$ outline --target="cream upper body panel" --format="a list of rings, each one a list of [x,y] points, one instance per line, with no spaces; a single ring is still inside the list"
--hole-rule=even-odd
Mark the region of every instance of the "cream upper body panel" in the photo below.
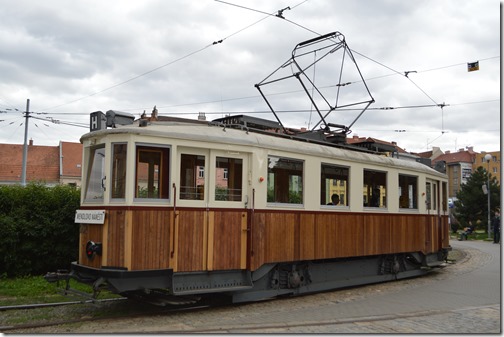
[[[322,163],[344,166],[350,168],[350,179],[349,206],[339,210],[357,212],[367,211],[362,204],[362,172],[366,169],[387,172],[387,193],[390,200],[400,199],[397,190],[399,174],[418,176],[418,195],[425,195],[425,185],[428,180],[447,181],[445,175],[421,163],[342,148],[335,146],[296,140],[259,133],[213,125],[171,122],[156,122],[140,127],[137,123],[112,129],[91,132],[82,136],[81,140],[85,148],[95,145],[127,142],[133,151],[135,144],[151,144],[171,147],[171,163],[176,163],[170,168],[171,184],[179,181],[179,166],[180,154],[192,150],[202,153],[209,158],[208,165],[217,154],[241,155],[245,158],[244,179],[245,195],[243,203],[218,202],[209,196],[207,200],[201,202],[177,200],[177,205],[192,207],[227,207],[236,208],[245,207],[286,209],[297,208],[308,210],[321,210],[320,196],[320,167]],[[302,205],[273,205],[266,202],[268,167],[268,156],[291,158],[303,161],[304,167],[303,189],[305,197]],[[372,211],[399,212],[398,202],[393,201],[388,204],[386,209],[375,209]],[[125,204],[130,205],[135,204],[129,187]],[[419,200],[417,212],[424,213],[426,209],[425,203]],[[128,181],[134,181],[134,170],[130,168]],[[134,160],[129,160],[129,168],[135,165]],[[174,204],[172,198],[163,204]],[[110,167],[106,167],[106,171],[110,172]],[[205,183],[205,189],[211,188]],[[212,191],[208,189],[207,196]],[[109,199],[105,198],[106,205]],[[254,205],[250,204],[254,199]]]

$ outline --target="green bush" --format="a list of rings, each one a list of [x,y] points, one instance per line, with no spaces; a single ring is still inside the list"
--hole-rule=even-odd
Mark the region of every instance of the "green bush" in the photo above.
[[[53,187],[48,187],[40,183],[30,183],[25,187],[17,185],[0,186],[0,275],[11,277],[46,274],[46,272],[69,267],[70,262],[76,260],[78,256],[79,226],[74,223],[75,211],[79,207],[80,197],[80,189],[67,185],[60,185]]]

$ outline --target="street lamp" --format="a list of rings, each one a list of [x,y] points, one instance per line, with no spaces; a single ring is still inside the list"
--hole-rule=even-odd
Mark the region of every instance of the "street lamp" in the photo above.
[[[489,171],[490,173],[489,165],[491,158],[492,160],[492,155],[487,153],[484,157],[484,158],[487,162],[487,186],[488,214],[488,220],[487,218],[488,224],[488,239],[491,239],[491,234],[490,227],[491,229],[490,216],[490,188]]]

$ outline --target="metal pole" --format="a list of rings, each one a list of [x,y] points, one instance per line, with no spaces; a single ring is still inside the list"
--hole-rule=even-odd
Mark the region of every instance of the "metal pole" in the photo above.
[[[27,157],[27,153],[28,147],[27,142],[28,130],[29,110],[29,105],[30,101],[31,100],[27,99],[26,109],[25,116],[26,119],[25,123],[24,144],[23,152],[22,165],[22,169],[21,182],[22,186],[26,186],[26,177]]]
[[[488,220],[487,218],[488,224],[488,239],[491,239],[491,235],[490,228],[491,230],[490,215],[490,189],[489,170],[489,164],[490,160],[487,160],[487,188],[488,206]],[[495,233],[494,234],[495,236]]]

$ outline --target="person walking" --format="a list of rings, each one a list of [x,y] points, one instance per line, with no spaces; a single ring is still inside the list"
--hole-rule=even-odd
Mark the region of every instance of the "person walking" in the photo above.
[[[494,237],[494,242],[492,243],[499,243],[500,241],[500,223],[501,221],[500,216],[500,212],[497,210],[496,209],[494,219],[493,217],[492,222]]]

